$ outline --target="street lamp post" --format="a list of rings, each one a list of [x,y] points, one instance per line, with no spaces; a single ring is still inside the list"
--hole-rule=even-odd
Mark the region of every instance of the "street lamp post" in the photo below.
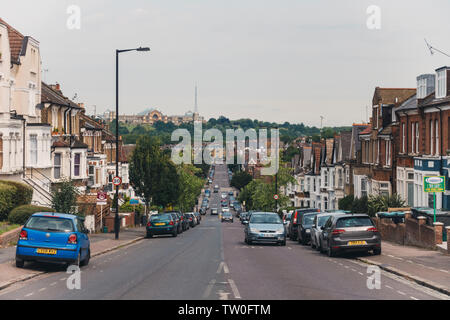
[[[116,50],[116,119],[115,124],[116,122],[116,176],[119,176],[119,54],[124,52],[135,51],[147,52],[151,49],[147,47],[140,47],[134,49]],[[118,240],[119,238],[120,225],[119,210],[119,205],[118,201],[119,197],[119,184],[114,187],[116,188],[115,206],[116,211],[115,214],[114,226],[115,234],[115,239]]]

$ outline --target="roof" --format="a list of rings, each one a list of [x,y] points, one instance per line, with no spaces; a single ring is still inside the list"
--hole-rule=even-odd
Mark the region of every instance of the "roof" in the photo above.
[[[402,103],[399,107],[395,108],[395,112],[409,110],[418,108],[417,107],[417,95],[415,94],[409,98]]]
[[[59,140],[60,141],[55,141],[52,146],[52,147],[59,148],[68,148],[69,146],[69,144],[63,141]]]
[[[6,26],[8,31],[8,35],[11,54],[11,62],[16,64],[20,62],[19,57],[21,55],[23,44],[24,46],[24,41],[25,37],[18,31],[8,24],[2,19],[0,17],[0,24],[2,24]]]
[[[41,212],[31,215],[34,216],[50,216],[48,215],[54,216],[59,218],[74,219],[78,216],[76,216],[71,214],[58,213],[50,212]]]
[[[386,104],[391,104],[400,103],[411,97],[412,95],[416,94],[416,88],[384,88],[376,87],[372,101],[373,105]]]
[[[87,149],[88,147],[88,145],[84,143],[77,139],[75,139],[72,144],[71,148],[74,149]]]
[[[372,130],[372,126],[370,125],[368,125],[365,129],[360,132],[359,131],[359,135],[361,135],[370,134]]]
[[[84,109],[66,97],[62,94],[61,90],[56,90],[50,86],[43,82],[42,81],[41,98],[41,102],[44,103],[49,103],[62,106],[69,106],[73,108],[80,109]]]

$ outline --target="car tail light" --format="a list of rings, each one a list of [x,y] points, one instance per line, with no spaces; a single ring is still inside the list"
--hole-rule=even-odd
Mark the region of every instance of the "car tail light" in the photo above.
[[[169,224],[169,225],[173,226],[174,225],[174,221],[170,221]]]
[[[19,240],[27,240],[27,232],[26,230],[22,230],[20,233]]]
[[[377,228],[373,227],[369,228],[365,231],[377,232],[378,231]]]
[[[77,236],[76,234],[72,234],[69,236],[68,243],[71,244],[77,244]]]
[[[336,229],[332,231],[333,236],[334,235],[338,235],[342,233],[345,233],[345,230],[341,229]]]
[[[148,222],[147,225],[149,227],[151,227],[151,222]]]
[[[192,218],[189,218],[190,221],[192,221]]]

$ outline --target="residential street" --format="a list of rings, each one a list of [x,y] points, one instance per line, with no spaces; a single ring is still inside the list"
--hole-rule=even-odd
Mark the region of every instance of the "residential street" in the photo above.
[[[233,223],[221,223],[217,216],[212,217],[208,214],[202,220],[201,224],[174,238],[165,236],[142,240],[130,245],[91,259],[89,266],[81,268],[81,290],[68,290],[66,284],[68,275],[62,267],[53,267],[50,272],[0,291],[0,299],[88,299],[190,299],[194,300],[211,299],[253,299],[257,300],[280,299],[448,299],[448,297],[383,271],[381,275],[381,289],[367,289],[367,265],[350,256],[330,258],[290,240],[285,247],[273,245],[260,245],[248,246],[244,244],[243,227],[237,218]],[[225,166],[216,166],[215,184],[219,184],[221,188],[229,187]],[[220,207],[220,193],[212,193],[211,206]]]

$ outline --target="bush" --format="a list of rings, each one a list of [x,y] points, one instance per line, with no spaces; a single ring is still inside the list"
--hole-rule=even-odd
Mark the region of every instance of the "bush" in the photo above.
[[[11,223],[15,224],[24,225],[31,215],[38,212],[55,212],[55,210],[51,208],[42,207],[30,205],[22,205],[12,210],[8,217],[8,221]]]
[[[368,200],[368,214],[372,217],[374,217],[376,213],[389,210],[387,209],[390,208],[399,208],[404,207],[405,203],[398,194],[394,194],[391,196],[384,196],[380,195],[376,196],[370,196]]]
[[[368,197],[366,196],[364,196],[360,198],[355,198],[352,204],[352,207],[351,212],[354,213],[368,213]]]
[[[339,210],[343,210],[350,211],[352,210],[352,205],[354,200],[354,196],[353,195],[349,195],[339,200],[338,204]]]
[[[29,204],[31,203],[33,189],[21,183],[9,181],[0,181],[0,221],[8,219],[7,218],[12,209],[20,205]]]

